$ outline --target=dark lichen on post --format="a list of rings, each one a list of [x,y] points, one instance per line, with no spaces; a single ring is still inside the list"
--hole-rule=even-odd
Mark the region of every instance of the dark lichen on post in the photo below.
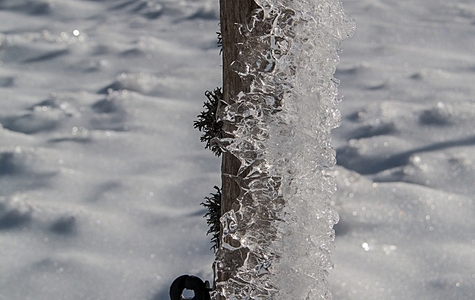
[[[222,121],[218,121],[217,114],[218,107],[219,103],[223,98],[221,88],[217,88],[213,91],[206,91],[205,94],[208,100],[204,103],[203,107],[206,108],[201,113],[201,114],[197,116],[198,120],[194,122],[194,128],[196,128],[204,134],[200,137],[200,141],[206,143],[205,148],[211,150],[216,156],[220,156],[223,151],[217,143],[214,143],[215,140],[220,139],[224,137],[223,125]]]
[[[210,197],[205,197],[205,201],[200,204],[209,210],[204,216],[207,220],[207,225],[208,223],[209,229],[206,235],[212,234],[211,243],[213,244],[211,248],[215,251],[219,248],[220,223],[221,213],[221,189],[215,185],[216,193],[210,193]]]

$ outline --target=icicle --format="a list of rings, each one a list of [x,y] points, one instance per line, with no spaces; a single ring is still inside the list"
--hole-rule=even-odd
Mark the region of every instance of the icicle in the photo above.
[[[240,27],[245,42],[238,45],[240,51],[239,58],[231,65],[241,77],[251,82],[249,92],[240,94],[220,112],[220,120],[232,123],[234,130],[228,133],[231,137],[222,141],[227,150],[241,161],[240,175],[247,174],[238,181],[241,193],[234,208],[221,217],[223,232],[215,267],[216,271],[229,274],[227,281],[218,281],[215,293],[229,299],[281,299],[285,300],[308,299],[331,299],[326,280],[328,270],[332,268],[330,256],[333,249],[334,235],[333,226],[338,220],[338,215],[328,202],[335,188],[334,180],[325,172],[335,164],[335,153],[331,147],[330,132],[339,122],[339,113],[336,108],[338,82],[333,76],[338,60],[337,49],[343,39],[351,35],[355,24],[344,14],[339,1],[323,0],[310,1],[280,0],[256,0],[261,9],[256,11],[248,25]],[[236,266],[234,261],[244,261]]]

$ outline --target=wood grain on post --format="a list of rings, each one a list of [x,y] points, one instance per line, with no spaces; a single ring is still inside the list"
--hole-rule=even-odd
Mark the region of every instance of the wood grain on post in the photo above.
[[[252,12],[257,6],[253,0],[220,0],[220,17],[222,41],[223,71],[223,96],[226,103],[232,104],[232,99],[242,91],[246,92],[250,89],[231,68],[231,63],[237,59],[238,53],[237,43],[242,42],[243,39],[239,32],[239,24],[245,24],[248,20]],[[240,190],[236,182],[227,174],[236,175],[240,166],[239,160],[228,152],[224,152],[222,160],[222,190],[221,211],[222,215],[231,209],[233,203],[239,195]],[[230,126],[228,123],[224,126]]]
[[[239,32],[239,28],[238,24],[245,24],[249,19],[252,11],[257,8],[257,4],[252,0],[220,0],[220,17],[222,41],[223,69],[223,91],[224,101],[231,104],[234,97],[242,91],[246,92],[250,89],[231,68],[231,63],[237,59],[238,53],[237,43],[242,42],[243,39]],[[236,175],[240,165],[240,161],[231,154],[226,152],[223,156],[222,163],[222,197],[221,210],[222,214],[230,210],[234,201],[239,196],[239,188],[235,182],[231,179],[226,174]]]
[[[242,42],[243,38],[240,34],[239,29],[239,24],[245,24],[249,21],[252,11],[258,7],[254,0],[220,0],[220,18],[222,42],[223,70],[223,96],[226,103],[233,104],[232,100],[241,92],[245,92],[249,91],[249,87],[231,68],[231,63],[237,59],[239,51],[236,44]],[[232,177],[237,175],[240,165],[240,161],[234,156],[228,152],[224,152],[222,158],[222,168],[221,166],[222,182],[221,215],[231,210],[240,193],[240,189],[238,185]],[[226,265],[235,265],[231,267],[235,270],[243,263],[245,257],[239,257],[240,255],[233,257],[220,257],[218,252],[219,259],[224,260]],[[232,274],[232,272],[218,272],[216,282],[226,281]],[[232,131],[232,124],[224,124],[226,133]],[[218,296],[218,300],[224,300],[224,297]]]

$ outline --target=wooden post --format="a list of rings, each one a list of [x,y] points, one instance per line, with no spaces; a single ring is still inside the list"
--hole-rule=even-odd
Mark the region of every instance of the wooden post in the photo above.
[[[239,31],[239,24],[246,24],[251,16],[251,12],[258,7],[254,0],[220,0],[220,18],[222,42],[223,70],[223,93],[224,101],[229,104],[233,104],[233,99],[241,92],[249,92],[249,87],[231,68],[231,63],[237,59],[239,51],[236,44],[243,41],[243,39]],[[238,185],[232,177],[237,175],[240,165],[240,161],[234,156],[228,152],[224,152],[222,158],[222,168],[221,166],[222,181],[221,216],[231,210],[240,193],[240,189]],[[235,271],[244,262],[244,257],[238,255],[235,257],[220,257],[220,253],[217,252],[218,259],[227,261],[226,265],[232,265]],[[215,278],[216,282],[226,281],[231,276],[233,269],[223,272],[218,271]],[[227,133],[232,129],[231,124],[224,124],[224,129]],[[222,300],[226,298],[218,295],[217,299]]]
[[[223,68],[223,96],[226,103],[232,104],[232,100],[240,91],[248,92],[249,88],[231,68],[231,63],[237,59],[238,51],[236,44],[242,41],[242,37],[239,32],[238,24],[246,24],[251,13],[257,6],[253,0],[220,0],[220,15],[222,42]],[[222,165],[222,214],[230,210],[233,202],[239,194],[239,188],[236,183],[225,174],[236,175],[240,164],[239,160],[227,152],[223,154]],[[229,127],[229,124],[224,125]]]

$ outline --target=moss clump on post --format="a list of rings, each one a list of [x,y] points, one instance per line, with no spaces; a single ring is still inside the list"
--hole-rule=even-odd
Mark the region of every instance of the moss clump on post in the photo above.
[[[217,120],[217,111],[219,103],[222,100],[223,96],[221,88],[217,88],[212,92],[206,90],[205,94],[208,99],[204,104],[205,109],[201,114],[197,116],[198,120],[194,122],[194,128],[196,128],[204,134],[200,138],[200,142],[205,142],[206,144],[205,148],[211,150],[216,156],[220,156],[222,154],[222,150],[218,144],[214,143],[214,139],[220,139],[224,137],[224,132],[222,128],[223,125],[222,122]]]
[[[219,247],[220,222],[221,212],[221,192],[220,187],[214,186],[216,193],[210,193],[211,197],[205,197],[205,202],[201,203],[201,205],[207,208],[208,212],[203,216],[207,219],[207,223],[209,227],[207,234],[212,234],[211,243],[214,245],[210,248],[216,251]]]
[[[223,98],[221,88],[217,88],[213,91],[206,91],[205,93],[207,100],[202,107],[206,108],[197,116],[198,120],[194,122],[194,128],[196,128],[204,134],[200,137],[200,142],[206,142],[205,149],[210,149],[216,156],[220,156],[223,152],[219,145],[213,142],[214,140],[224,138],[224,132],[222,128],[223,124],[222,122],[217,120],[217,112],[219,103]],[[205,201],[200,204],[209,210],[204,216],[207,220],[209,228],[207,235],[213,234],[211,240],[212,245],[211,249],[215,251],[219,248],[220,222],[221,212],[221,189],[215,185],[216,193],[210,193],[210,197],[205,197]]]
[[[217,45],[220,49],[220,54],[222,53],[223,49],[222,36],[221,32],[217,31],[219,32],[216,32],[217,36]]]

